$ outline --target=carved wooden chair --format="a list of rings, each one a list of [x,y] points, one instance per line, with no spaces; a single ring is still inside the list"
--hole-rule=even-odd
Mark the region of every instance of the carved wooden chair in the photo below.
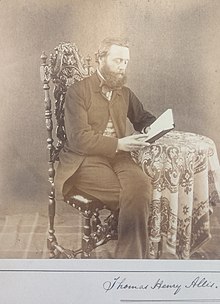
[[[43,84],[45,99],[45,111],[46,127],[48,136],[47,140],[48,158],[48,170],[50,187],[49,200],[49,206],[48,210],[49,214],[48,248],[50,253],[50,258],[76,258],[79,254],[83,258],[89,258],[93,249],[105,243],[111,239],[117,239],[117,218],[110,210],[104,221],[100,215],[100,210],[106,209],[104,203],[93,197],[81,192],[76,189],[75,193],[69,197],[65,198],[65,202],[75,208],[81,213],[84,222],[83,224],[82,247],[77,250],[66,249],[61,246],[56,239],[54,226],[55,212],[55,191],[54,186],[55,166],[55,162],[59,161],[59,153],[63,147],[66,139],[64,110],[65,100],[65,95],[68,88],[73,83],[91,75],[95,71],[90,64],[91,60],[89,56],[85,59],[80,55],[77,46],[72,43],[60,43],[50,56],[49,61],[44,51],[41,56],[42,63],[40,68],[41,80]],[[53,137],[53,125],[56,125],[55,131],[56,137],[56,142]],[[53,86],[53,98],[50,98],[50,86]]]

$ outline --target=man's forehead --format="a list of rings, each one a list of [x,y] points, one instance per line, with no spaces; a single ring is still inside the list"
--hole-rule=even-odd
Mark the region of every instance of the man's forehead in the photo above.
[[[120,58],[129,59],[129,48],[127,47],[116,45],[112,45],[109,51],[109,55],[112,57],[116,58]]]

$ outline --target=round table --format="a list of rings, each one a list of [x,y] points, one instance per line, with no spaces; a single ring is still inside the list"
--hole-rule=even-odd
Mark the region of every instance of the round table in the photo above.
[[[170,254],[177,258],[183,259],[187,259],[210,238],[210,215],[212,211],[212,206],[219,202],[220,186],[220,168],[216,148],[214,143],[210,138],[200,135],[191,133],[176,131],[171,131],[149,146],[142,149],[137,152],[132,153],[135,160],[152,179],[153,190],[148,227],[149,227],[150,255],[153,259],[157,256],[158,246],[162,244],[162,253],[161,257],[166,256]]]

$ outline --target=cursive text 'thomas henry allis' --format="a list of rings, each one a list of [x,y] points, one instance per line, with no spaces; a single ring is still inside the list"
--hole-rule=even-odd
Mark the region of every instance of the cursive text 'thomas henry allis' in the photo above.
[[[199,288],[203,289],[212,288],[218,288],[218,286],[213,282],[208,280],[204,277],[200,277],[198,276],[192,280],[191,279],[190,283],[184,285],[175,283],[167,283],[163,280],[159,278],[155,282],[150,284],[145,282],[146,283],[136,284],[128,283],[126,278],[122,278],[120,276],[116,277],[111,281],[105,281],[103,284],[103,289],[107,292],[114,290],[150,290],[148,289],[155,290],[172,290],[173,294],[175,295],[179,293],[183,288],[190,289]]]

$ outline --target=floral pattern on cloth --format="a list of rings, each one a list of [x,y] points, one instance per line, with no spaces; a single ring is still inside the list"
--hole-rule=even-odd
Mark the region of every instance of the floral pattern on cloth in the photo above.
[[[150,248],[150,254],[154,259],[156,256],[155,244],[162,243],[162,250],[163,254],[169,253],[180,259],[189,259],[191,255],[207,241],[210,239],[210,215],[212,212],[212,206],[220,202],[219,198],[220,190],[220,168],[215,145],[211,139],[201,135],[191,133],[176,131],[171,131],[149,146],[144,148],[137,152],[132,153],[133,158],[152,179],[153,191],[152,200],[150,206],[149,228]]]

